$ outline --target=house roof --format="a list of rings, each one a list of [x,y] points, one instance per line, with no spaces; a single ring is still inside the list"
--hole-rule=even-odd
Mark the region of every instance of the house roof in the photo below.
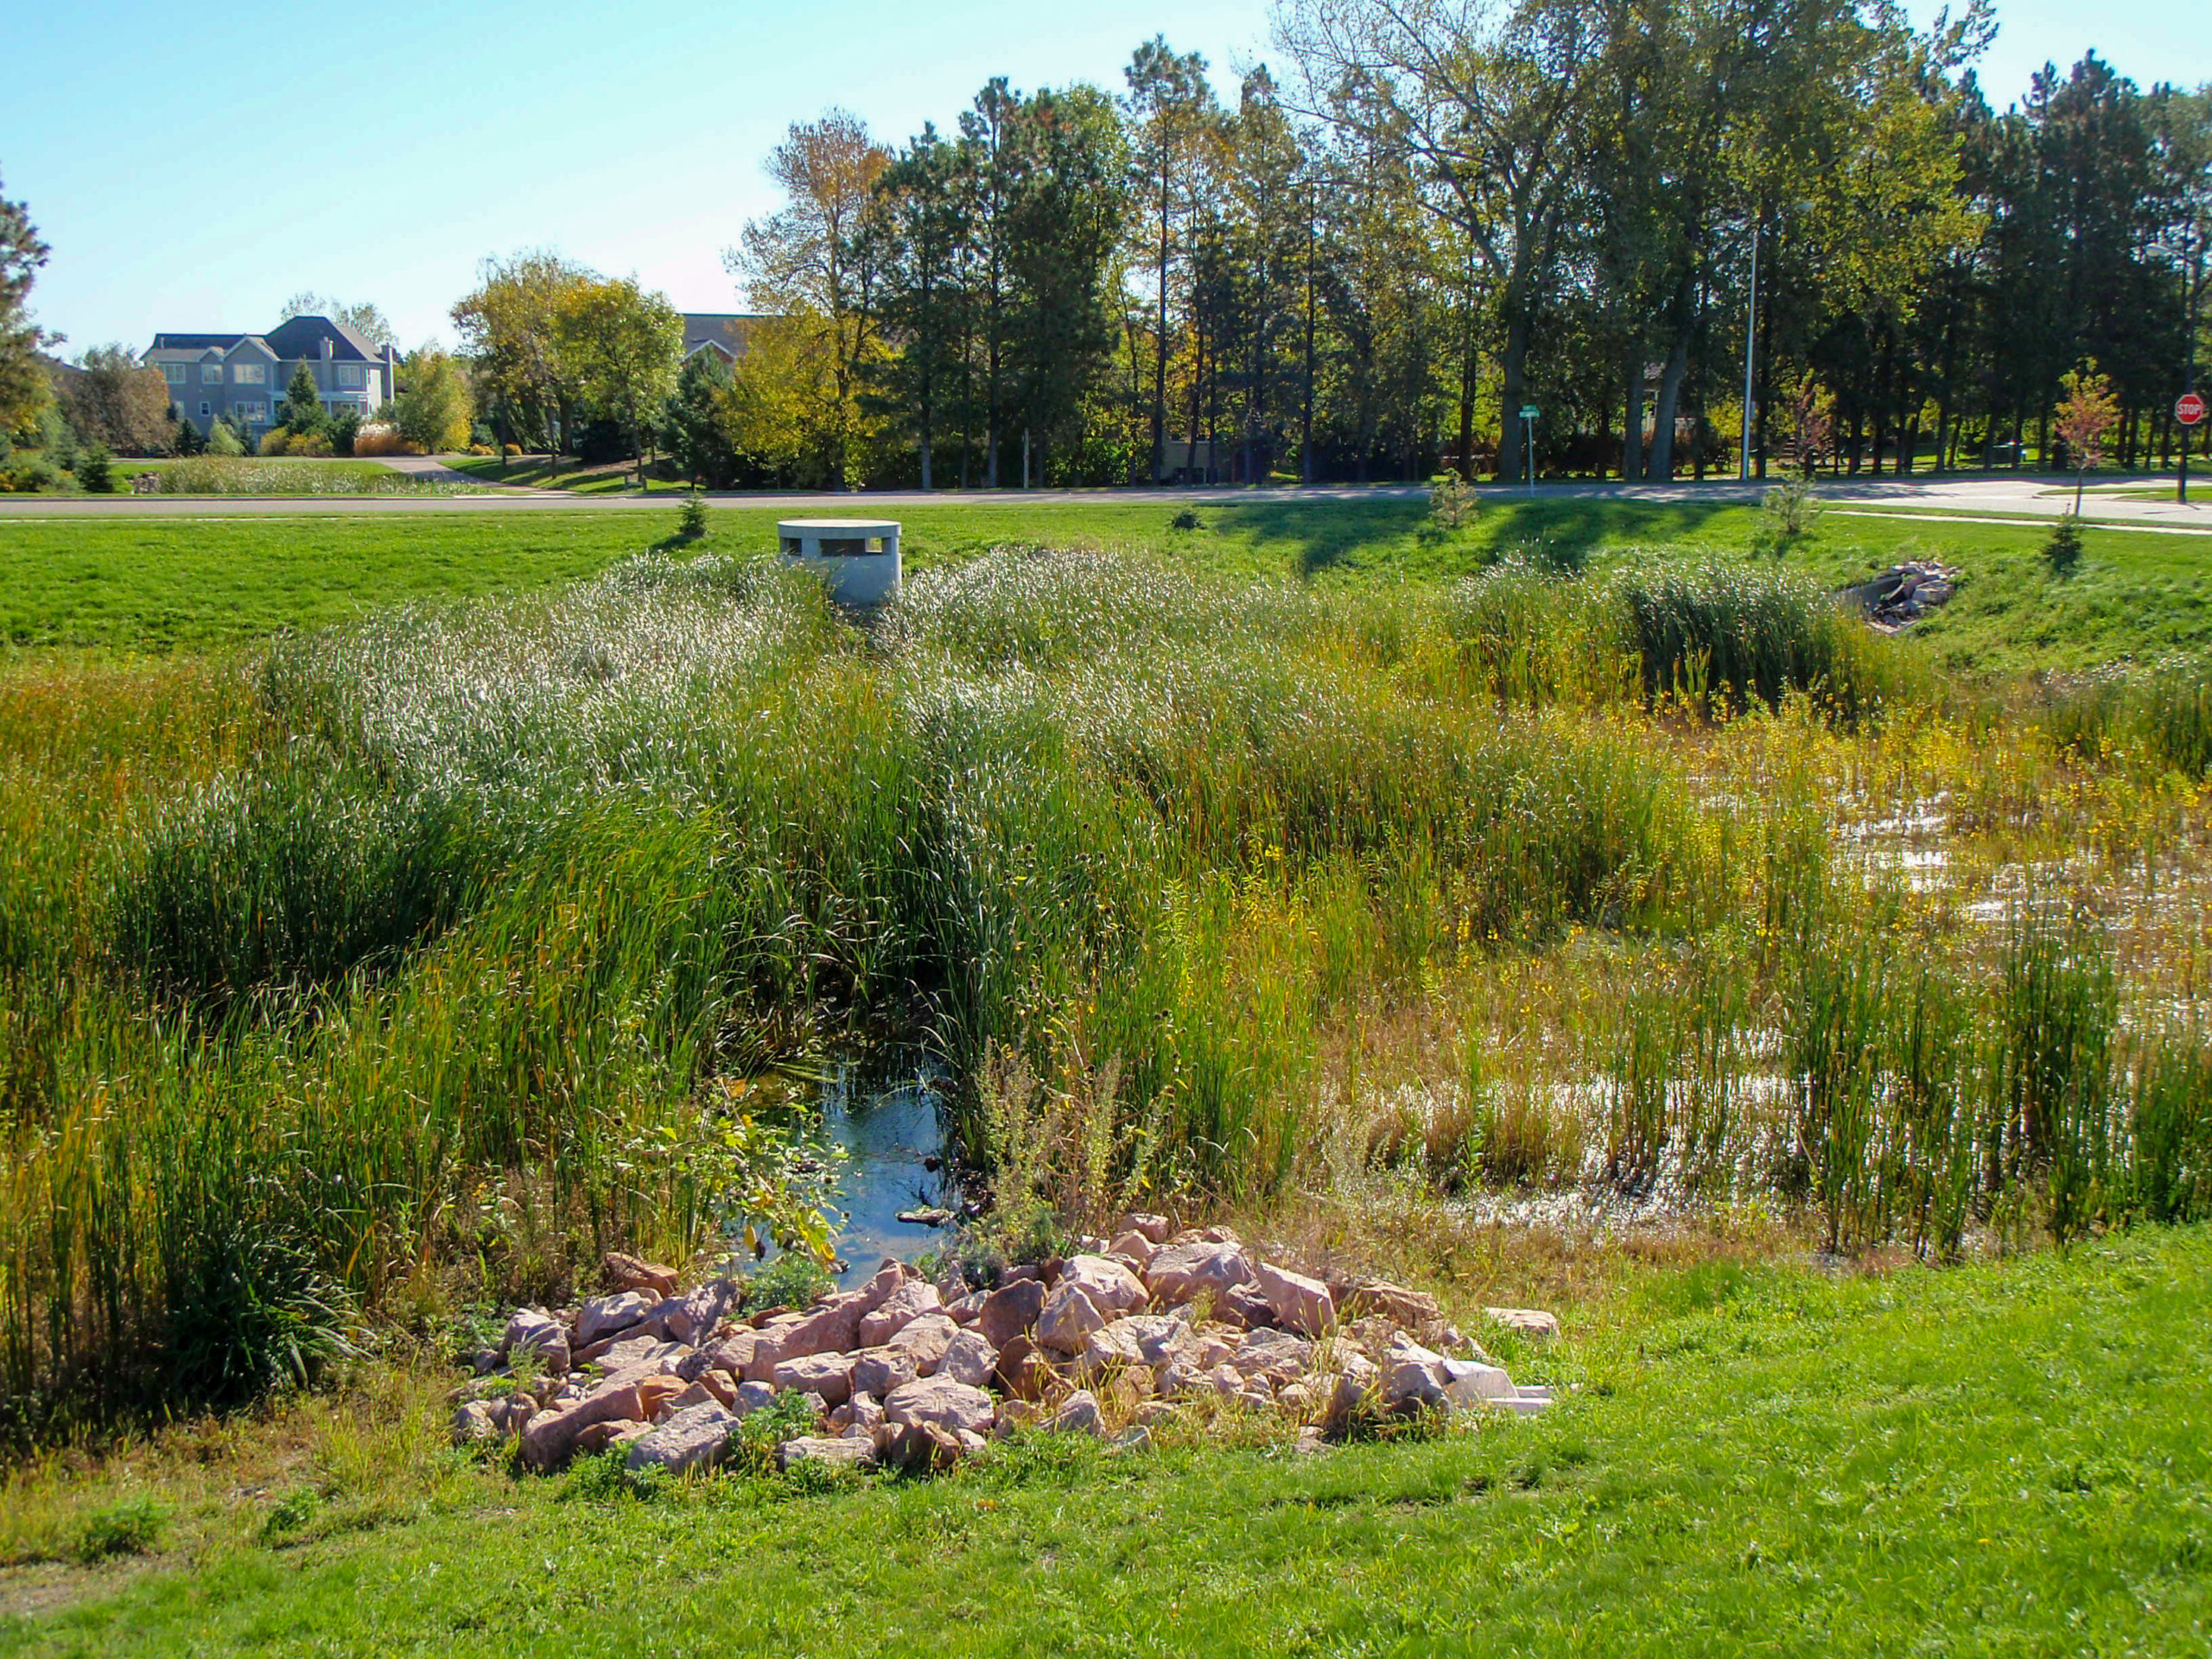
[[[319,342],[326,337],[333,341],[333,361],[385,362],[385,351],[346,326],[320,316],[304,315],[289,318],[266,334],[158,333],[141,361],[151,363],[200,360],[212,354],[223,357],[250,342],[283,361],[319,358]]]
[[[745,354],[751,326],[768,320],[765,314],[700,314],[683,313],[684,333],[683,354],[687,359],[702,349],[711,346],[734,359]]]

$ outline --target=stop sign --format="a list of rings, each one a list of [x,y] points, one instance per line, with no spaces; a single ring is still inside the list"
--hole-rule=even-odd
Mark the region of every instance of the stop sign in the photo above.
[[[2183,395],[2177,402],[2175,411],[2177,420],[2185,427],[2193,426],[2203,421],[2207,413],[2207,403],[2202,396],[2193,391]]]

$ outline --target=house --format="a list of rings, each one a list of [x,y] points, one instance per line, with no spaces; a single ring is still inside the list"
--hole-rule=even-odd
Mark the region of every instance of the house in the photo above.
[[[321,316],[293,316],[265,334],[158,334],[141,360],[162,372],[175,406],[204,433],[227,415],[255,441],[271,427],[296,369],[304,363],[315,380],[324,408],[334,416],[348,412],[365,421],[396,395],[398,353],[391,346],[378,346],[348,327]]]
[[[726,364],[733,365],[747,353],[751,328],[769,319],[761,314],[683,314],[684,333],[683,356],[687,363],[702,350],[714,350]]]

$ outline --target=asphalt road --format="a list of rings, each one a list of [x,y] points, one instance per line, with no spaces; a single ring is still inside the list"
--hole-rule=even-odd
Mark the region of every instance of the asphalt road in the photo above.
[[[255,498],[0,496],[0,520],[120,517],[209,518],[372,514],[461,514],[482,512],[674,512],[674,496],[600,495],[500,488],[469,495]],[[1051,504],[1225,505],[1243,502],[1323,502],[1419,499],[1427,493],[1422,485],[1300,488],[1137,488],[1056,491],[726,493],[709,497],[718,504],[795,514],[874,515],[925,505],[1014,506]],[[2028,475],[1978,476],[1821,481],[1818,493],[1837,511],[2050,519],[2071,509],[2072,486]],[[2171,482],[2147,479],[2106,482],[2086,497],[2083,517],[2093,523],[2212,535],[2212,478],[2196,490],[2187,507],[2172,501]],[[1532,492],[1507,486],[1484,486],[1482,498],[1602,499],[1655,501],[1754,500],[1768,486],[1728,480],[1700,484],[1541,483]]]

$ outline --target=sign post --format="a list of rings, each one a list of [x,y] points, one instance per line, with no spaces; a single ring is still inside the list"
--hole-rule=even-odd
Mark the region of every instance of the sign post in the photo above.
[[[1527,478],[1529,493],[1534,495],[1535,475],[1534,454],[1534,425],[1540,413],[1539,405],[1527,404],[1522,407],[1519,412],[1524,425],[1524,451],[1526,455]]]
[[[2208,404],[2203,397],[2194,391],[2185,392],[2175,404],[2175,417],[2183,429],[2177,483],[2177,503],[2187,504],[2189,448],[2194,428],[2206,418]]]

